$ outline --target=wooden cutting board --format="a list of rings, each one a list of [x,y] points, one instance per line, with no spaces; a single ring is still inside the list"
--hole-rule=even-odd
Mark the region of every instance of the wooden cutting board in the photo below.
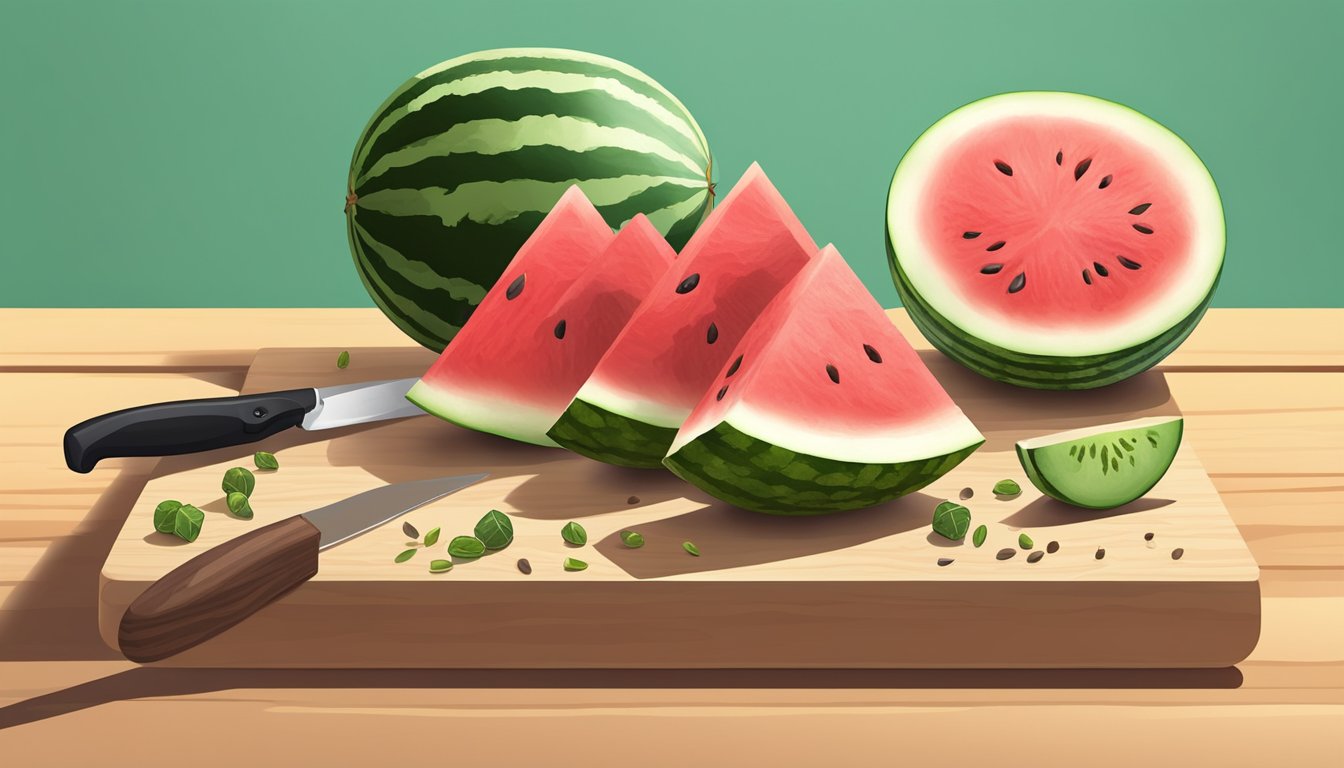
[[[986,444],[962,465],[926,489],[878,508],[822,518],[779,518],[743,511],[715,501],[665,471],[614,468],[556,449],[534,447],[458,428],[430,417],[316,433],[291,432],[254,446],[162,459],[135,503],[102,571],[99,624],[111,646],[123,611],[150,583],[191,557],[254,528],[388,482],[487,471],[490,479],[405,516],[422,532],[441,527],[440,544],[400,565],[392,559],[408,545],[398,520],[324,553],[317,577],[221,636],[161,664],[235,667],[746,668],[1026,667],[1215,667],[1236,664],[1254,649],[1260,626],[1259,571],[1193,450],[1183,445],[1167,477],[1144,499],[1107,513],[1078,510],[1043,497],[1028,484],[1012,450],[1016,439],[1132,417],[1180,413],[1159,370],[1096,392],[1035,392],[989,382],[933,353],[923,353],[931,369],[986,436]],[[421,349],[353,349],[348,369],[336,369],[334,349],[261,349],[243,387],[253,392],[417,375],[434,356]],[[427,565],[492,507],[512,516],[517,537],[509,548],[435,576]],[[968,487],[976,493],[966,504],[990,532],[984,547],[945,542],[929,529],[934,506]],[[253,449],[272,450],[282,468],[258,475],[251,522],[230,517],[219,484],[229,466],[250,466]],[[207,514],[201,537],[191,544],[154,532],[151,513],[159,500],[193,502]],[[1039,550],[1057,540],[1059,551],[1030,564],[1024,550],[1001,562],[995,552],[1016,545],[1019,532],[1028,532]],[[573,549],[562,541],[559,529],[572,519],[587,527],[589,545]],[[990,489],[1001,478],[1015,478],[1025,490],[1017,499],[997,500]],[[624,529],[638,530],[648,543],[640,550],[626,549],[618,537]],[[562,570],[567,555],[590,563],[583,573]],[[698,559],[682,551],[687,539],[700,547]],[[518,571],[519,558],[531,561],[531,576]]]

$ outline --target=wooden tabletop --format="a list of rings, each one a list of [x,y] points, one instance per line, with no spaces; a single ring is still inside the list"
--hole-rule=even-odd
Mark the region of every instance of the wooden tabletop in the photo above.
[[[258,347],[408,344],[374,309],[0,310],[0,722],[0,761],[8,765],[131,764],[225,765],[249,758],[276,765],[469,762],[490,765],[946,765],[1328,765],[1339,759],[1338,729],[1344,722],[1344,310],[1214,310],[1162,369],[1187,419],[1187,438],[1202,460],[1262,569],[1263,629],[1255,652],[1235,669],[1137,672],[834,671],[589,671],[243,670],[139,669],[104,646],[97,632],[97,573],[147,472],[145,460],[107,461],[89,476],[66,470],[58,449],[64,428],[93,414],[144,402],[228,394],[237,389]],[[920,340],[902,312],[892,314],[908,338]]]

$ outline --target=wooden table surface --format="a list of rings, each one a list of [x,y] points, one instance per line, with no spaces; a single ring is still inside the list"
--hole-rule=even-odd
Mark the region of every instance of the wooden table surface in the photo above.
[[[1336,765],[1344,716],[1344,310],[1215,310],[1162,368],[1187,421],[1187,434],[1259,563],[1262,575],[1263,629],[1256,651],[1234,670],[1133,672],[604,671],[228,670],[142,669],[118,657],[99,640],[96,615],[98,571],[146,472],[144,460],[111,460],[87,476],[68,472],[58,449],[64,428],[88,416],[137,403],[228,394],[237,389],[256,349],[263,346],[385,346],[409,343],[373,309],[45,310],[0,309],[0,762],[6,765],[133,764],[222,765],[259,757],[264,765],[447,763],[518,765],[913,765]],[[900,311],[892,315],[911,341],[923,343]]]

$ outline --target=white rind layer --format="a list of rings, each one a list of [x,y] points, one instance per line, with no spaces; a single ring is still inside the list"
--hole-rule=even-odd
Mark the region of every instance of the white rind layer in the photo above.
[[[690,411],[651,401],[647,397],[629,393],[617,388],[606,385],[591,376],[574,398],[613,413],[637,421],[660,427],[678,429],[689,415]]]
[[[1180,416],[1154,416],[1083,428],[1027,439],[1017,442],[1017,447],[1024,450],[1031,450],[1081,439],[1101,438],[1110,433],[1146,428],[1183,420]]]
[[[448,388],[441,385],[431,386],[419,381],[409,391],[406,398],[430,414],[468,428],[542,446],[558,447],[557,443],[545,434],[560,415],[546,409],[539,409],[517,401],[509,401],[496,396]]]
[[[887,209],[888,232],[901,267],[912,287],[934,310],[973,337],[1008,350],[1046,356],[1083,356],[1116,352],[1154,338],[1175,326],[1199,307],[1214,286],[1225,252],[1225,225],[1219,193],[1205,165],[1183,140],[1153,119],[1122,105],[1082,94],[1051,92],[1025,92],[996,95],[971,103],[942,118],[917,139],[901,161],[892,182]],[[1154,309],[1125,323],[1076,324],[1071,327],[1029,327],[1021,323],[1005,323],[992,313],[978,312],[974,302],[962,295],[954,278],[944,271],[936,249],[925,236],[920,215],[929,186],[946,150],[956,145],[965,136],[999,120],[1033,116],[1060,117],[1093,122],[1126,135],[1148,147],[1156,162],[1162,164],[1183,187],[1190,205],[1191,227],[1190,257],[1183,271],[1169,282],[1166,292],[1145,301]]]

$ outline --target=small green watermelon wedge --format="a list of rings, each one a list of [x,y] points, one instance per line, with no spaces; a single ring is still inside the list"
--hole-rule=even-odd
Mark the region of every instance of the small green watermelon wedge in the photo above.
[[[1015,445],[1019,460],[1029,479],[1042,493],[1068,504],[1089,509],[1112,509],[1136,500],[1152,489],[1167,472],[1179,447],[1183,431],[1183,419],[1176,417],[1148,417],[1128,421],[1078,429],[1021,441]]]

